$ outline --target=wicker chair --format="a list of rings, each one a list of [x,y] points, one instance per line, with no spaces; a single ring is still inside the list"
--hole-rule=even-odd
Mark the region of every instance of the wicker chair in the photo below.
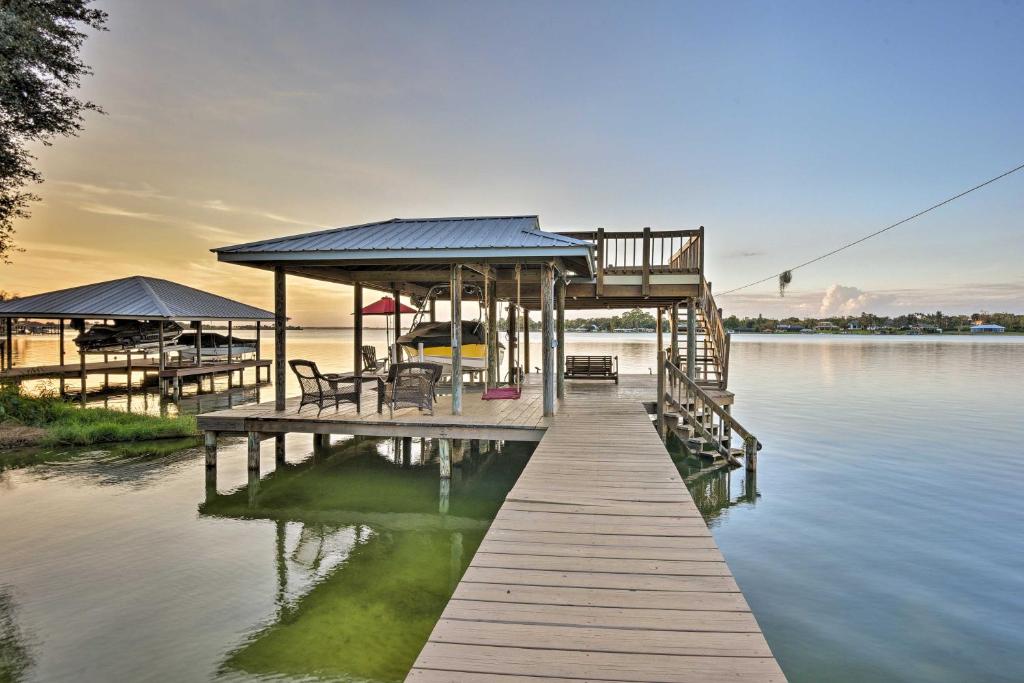
[[[443,366],[437,363],[421,362],[404,362],[392,364],[386,377],[378,377],[378,413],[381,413],[385,402],[389,407],[390,415],[393,416],[394,410],[400,407],[416,407],[422,410],[428,410],[432,416],[436,394],[436,386],[441,376]]]
[[[299,408],[299,412],[306,404],[313,404],[318,406],[318,416],[323,409],[329,405],[333,404],[336,410],[343,401],[354,403],[358,414],[360,407],[361,378],[357,376],[321,373],[314,362],[306,360],[290,360],[289,364],[299,381],[302,392]]]
[[[363,372],[379,373],[387,368],[389,363],[388,358],[378,360],[375,347],[371,345],[362,345],[361,351],[363,362]]]

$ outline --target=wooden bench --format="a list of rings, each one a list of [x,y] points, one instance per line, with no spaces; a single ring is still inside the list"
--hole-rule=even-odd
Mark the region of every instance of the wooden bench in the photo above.
[[[617,356],[590,356],[568,355],[565,359],[565,368],[564,377],[572,379],[610,379],[618,383],[618,361]]]

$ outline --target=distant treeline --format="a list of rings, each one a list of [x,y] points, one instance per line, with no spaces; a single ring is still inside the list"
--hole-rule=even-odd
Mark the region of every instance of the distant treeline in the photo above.
[[[948,332],[969,331],[972,324],[993,323],[1005,327],[1008,332],[1024,332],[1024,315],[1011,313],[994,313],[982,312],[969,315],[947,315],[938,310],[934,313],[916,313],[897,316],[882,316],[864,312],[857,316],[837,316],[817,318],[788,317],[784,318],[727,316],[723,321],[727,330],[755,332],[794,331],[806,328],[813,329],[829,323],[837,329],[849,330],[852,323],[853,329],[868,330],[908,330],[914,328],[941,329]],[[566,319],[566,330],[573,331],[655,330],[655,315],[644,309],[634,309],[620,315],[585,318]],[[541,329],[540,314],[532,313],[530,329],[536,331]],[[506,330],[506,322],[503,318],[500,322],[500,329]],[[663,324],[669,324],[666,317]]]
[[[1024,315],[1011,313],[994,313],[982,312],[969,315],[947,315],[937,310],[935,313],[916,313],[897,316],[882,316],[863,312],[856,316],[838,316],[818,318],[805,318],[791,317],[778,319],[761,316],[740,318],[734,315],[724,318],[724,324],[727,329],[735,331],[771,332],[788,329],[815,328],[829,323],[837,329],[886,330],[906,330],[914,328],[939,329],[951,332],[961,331],[967,332],[973,324],[992,323],[1005,327],[1008,332],[1024,332]]]

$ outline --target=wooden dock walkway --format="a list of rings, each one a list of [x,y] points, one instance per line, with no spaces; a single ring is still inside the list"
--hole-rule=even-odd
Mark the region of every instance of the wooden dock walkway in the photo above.
[[[526,468],[503,505],[409,675],[408,681],[642,681],[647,682],[786,681],[755,619],[632,386],[573,382]]]

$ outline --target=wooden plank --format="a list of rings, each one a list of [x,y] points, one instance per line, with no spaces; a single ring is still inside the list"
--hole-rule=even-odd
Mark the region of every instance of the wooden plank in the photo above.
[[[512,643],[519,647],[544,650],[553,649],[595,652],[638,654],[694,655],[733,657],[769,657],[771,653],[760,632],[750,633],[625,628],[604,626],[600,627],[484,621],[467,621],[458,619],[442,618],[435,627],[431,637],[434,642],[466,645],[501,646]]]
[[[433,643],[420,654],[415,666],[419,669],[451,670],[502,675],[522,675],[538,677],[565,677],[578,679],[644,681],[650,683],[733,683],[740,682],[781,683],[786,680],[774,659],[767,657],[730,657],[632,654],[464,645]]]
[[[532,624],[547,624],[569,626],[592,626],[635,629],[653,629],[673,631],[703,631],[725,633],[761,633],[756,621],[749,611],[703,610],[648,608],[599,607],[580,605],[559,605],[530,603],[453,599],[445,612],[447,618],[474,621],[491,621]]]
[[[641,591],[579,587],[481,583],[463,582],[458,584],[452,600],[472,600],[530,605],[555,605],[612,608],[691,610],[722,612],[749,612],[749,607],[740,592],[676,591]]]

